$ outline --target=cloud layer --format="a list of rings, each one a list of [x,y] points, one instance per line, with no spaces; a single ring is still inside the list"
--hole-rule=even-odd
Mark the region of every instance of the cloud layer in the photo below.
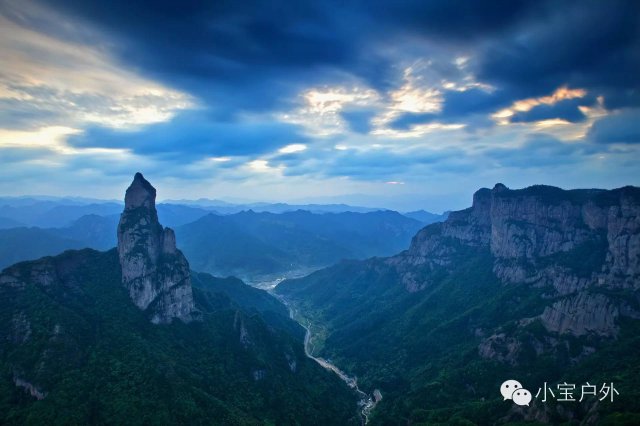
[[[565,186],[617,186],[640,183],[640,176],[633,160],[640,160],[640,4],[635,1],[516,1],[500,2],[411,0],[400,2],[268,1],[231,2],[171,1],[6,1],[0,7],[0,91],[0,193],[82,194],[85,179],[99,180],[91,195],[119,198],[119,189],[138,168],[161,182],[169,195],[218,197],[237,195],[265,199],[308,199],[359,194],[374,203],[438,210],[465,206],[474,189],[501,181],[513,186],[543,183]]]

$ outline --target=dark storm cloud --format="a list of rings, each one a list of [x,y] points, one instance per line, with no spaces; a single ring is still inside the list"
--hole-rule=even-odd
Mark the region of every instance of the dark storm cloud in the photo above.
[[[508,92],[500,90],[489,91],[478,88],[473,88],[463,91],[445,91],[443,98],[443,107],[441,112],[435,113],[406,113],[401,115],[391,123],[391,127],[400,130],[406,130],[417,124],[425,124],[435,121],[447,123],[459,122],[464,120],[473,115],[479,114],[483,114],[487,115],[499,109],[506,107],[511,104],[513,98]]]
[[[550,93],[561,85],[585,88],[593,95],[604,95],[607,107],[618,107],[638,102],[640,66],[640,2],[632,0],[609,1],[587,0],[581,1],[553,2],[539,9],[528,24],[515,30],[510,37],[490,43],[477,57],[472,66],[480,79],[511,91],[522,98],[540,96]]]
[[[526,142],[521,147],[495,148],[487,150],[482,154],[495,166],[519,168],[521,169],[540,168],[576,164],[585,161],[585,156],[606,151],[590,144],[570,144],[564,143],[553,137],[545,134],[533,134],[528,137]]]
[[[285,107],[300,89],[316,84],[327,84],[346,74],[365,81],[376,89],[385,90],[397,83],[399,72],[392,63],[408,52],[419,52],[420,40],[444,45],[453,55],[464,54],[472,56],[468,68],[482,80],[493,84],[498,91],[489,94],[480,90],[448,93],[441,116],[450,121],[452,115],[476,114],[504,106],[517,99],[547,95],[561,85],[587,88],[605,96],[605,102],[612,107],[639,102],[638,77],[640,71],[639,2],[620,0],[609,1],[585,0],[554,1],[510,0],[483,2],[472,0],[437,1],[423,0],[354,2],[270,1],[177,1],[161,0],[152,2],[119,0],[109,1],[44,0],[53,6],[102,31],[121,60],[151,76],[202,98],[221,115],[232,115],[239,110],[266,110]],[[394,43],[398,43],[392,58],[378,51],[377,44]],[[408,47],[406,36],[414,37]]]
[[[588,0],[556,2],[508,2],[495,7],[501,11],[492,18],[484,19],[494,11],[490,7],[477,15],[482,22],[476,22],[473,17],[474,8],[486,8],[487,2],[446,2],[438,8],[429,1],[413,10],[404,2],[402,19],[411,24],[412,30],[428,37],[435,36],[444,43],[450,43],[454,52],[463,39],[471,58],[467,67],[481,81],[492,85],[498,90],[490,93],[477,88],[464,92],[446,92],[442,114],[401,117],[395,124],[398,128],[429,121],[452,121],[471,114],[487,113],[507,106],[516,100],[548,95],[561,86],[584,88],[593,96],[603,96],[606,108],[617,108],[640,105],[640,2],[621,0],[607,1]],[[581,118],[578,110],[570,108],[565,104],[566,110],[541,107],[529,116],[561,114],[575,122]],[[524,114],[518,120],[531,120]],[[457,7],[459,14],[452,12]]]
[[[640,143],[640,109],[630,109],[613,114],[602,118],[596,121],[590,129],[587,138],[597,143],[606,144],[618,143],[625,144],[636,144]]]
[[[354,16],[344,23],[340,12],[350,13],[345,6],[320,2],[258,1],[174,1],[162,0],[153,2],[117,0],[107,2],[95,1],[80,2],[63,0],[50,2],[54,8],[64,10],[86,23],[93,25],[109,38],[117,56],[126,64],[143,70],[144,74],[191,93],[204,99],[221,114],[231,114],[238,110],[267,110],[279,106],[306,85],[315,82],[328,82],[335,69],[359,69],[364,77],[379,84],[384,81],[388,66],[373,54],[362,55],[357,48],[356,26],[360,18]]]
[[[579,109],[579,106],[590,106],[595,100],[588,100],[580,98],[576,99],[568,99],[560,101],[554,104],[541,104],[534,107],[528,111],[516,112],[510,119],[511,122],[532,122],[551,119],[562,119],[572,123],[583,121],[586,117],[584,113]]]
[[[432,1],[426,0],[405,0],[392,2],[380,0],[365,3],[377,20],[387,23],[396,29],[400,28],[405,31],[429,37],[460,42],[466,42],[479,36],[500,35],[527,19],[535,9],[534,6],[538,6],[543,2],[532,0],[501,0],[486,2],[471,0]]]
[[[189,161],[208,156],[245,156],[263,154],[288,144],[304,142],[306,138],[300,134],[297,126],[275,122],[242,123],[214,121],[204,111],[186,111],[179,114],[170,121],[149,125],[137,130],[117,130],[100,127],[93,127],[81,134],[70,137],[67,141],[74,147],[85,147],[130,148],[134,153],[161,157],[178,162]]]

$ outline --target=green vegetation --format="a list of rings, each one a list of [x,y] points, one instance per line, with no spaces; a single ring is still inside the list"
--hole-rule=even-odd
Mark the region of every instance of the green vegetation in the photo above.
[[[89,424],[174,424],[231,425],[358,424],[354,395],[339,379],[305,357],[299,335],[292,335],[290,330],[299,329],[282,319],[279,326],[274,322],[265,322],[260,312],[281,316],[283,308],[239,282],[220,282],[198,273],[194,295],[204,320],[187,324],[177,321],[165,326],[152,325],[145,314],[132,304],[120,280],[120,269],[115,249],[105,253],[85,250],[66,252],[60,256],[22,263],[8,269],[2,277],[19,276],[22,284],[0,284],[0,391],[0,424],[84,425]],[[29,383],[46,397],[38,400],[16,384]]]
[[[236,305],[249,314],[257,314],[269,325],[285,331],[303,341],[305,333],[304,329],[296,322],[289,319],[288,309],[280,302],[266,291],[255,288],[245,284],[240,280],[234,277],[218,278],[206,273],[191,272],[192,286],[203,291],[196,291],[195,296],[200,306],[205,307],[209,310],[218,310],[222,308],[230,309]]]
[[[369,391],[380,389],[384,397],[372,414],[372,425],[411,424],[494,424],[523,418],[513,414],[511,401],[503,401],[498,391],[500,384],[508,378],[517,378],[535,394],[544,381],[553,384],[565,381],[578,384],[614,382],[620,394],[613,403],[601,402],[598,408],[602,421],[611,425],[619,421],[631,424],[640,412],[640,364],[637,357],[640,347],[640,321],[627,319],[621,322],[621,332],[616,341],[591,335],[579,337],[559,336],[548,332],[537,319],[523,325],[519,320],[539,316],[550,301],[545,295],[548,289],[522,285],[502,285],[493,273],[493,259],[488,251],[459,246],[455,250],[454,267],[429,270],[417,265],[413,270],[418,279],[428,283],[426,288],[416,293],[407,292],[397,271],[379,258],[361,262],[344,262],[301,279],[285,281],[275,289],[312,322],[322,324],[326,334],[319,355],[330,359],[350,374],[357,376],[361,388]],[[572,258],[580,254],[583,260],[601,256],[598,244],[587,245],[554,260],[570,268],[575,262],[583,269],[598,263],[586,265]],[[586,417],[590,404],[559,403],[560,409],[571,410],[577,421]],[[497,352],[490,357],[481,356],[479,346],[494,334],[505,336],[492,349]],[[556,412],[555,404],[547,403],[552,412],[547,414],[551,423],[567,421]],[[597,349],[590,357],[582,354],[585,347]],[[535,401],[531,410],[543,410],[543,404]],[[510,346],[518,349],[510,354]]]

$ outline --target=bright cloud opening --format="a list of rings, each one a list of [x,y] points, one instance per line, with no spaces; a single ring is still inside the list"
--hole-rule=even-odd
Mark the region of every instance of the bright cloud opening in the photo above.
[[[303,144],[292,144],[284,147],[280,149],[279,150],[278,152],[282,154],[288,154],[305,151],[307,148],[307,146]]]

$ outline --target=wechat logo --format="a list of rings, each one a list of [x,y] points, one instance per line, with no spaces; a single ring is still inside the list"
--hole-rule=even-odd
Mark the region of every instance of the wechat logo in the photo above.
[[[524,389],[521,383],[515,380],[508,380],[503,382],[500,388],[500,391],[505,400],[510,399],[516,404],[520,406],[528,406],[532,399],[531,391]]]

